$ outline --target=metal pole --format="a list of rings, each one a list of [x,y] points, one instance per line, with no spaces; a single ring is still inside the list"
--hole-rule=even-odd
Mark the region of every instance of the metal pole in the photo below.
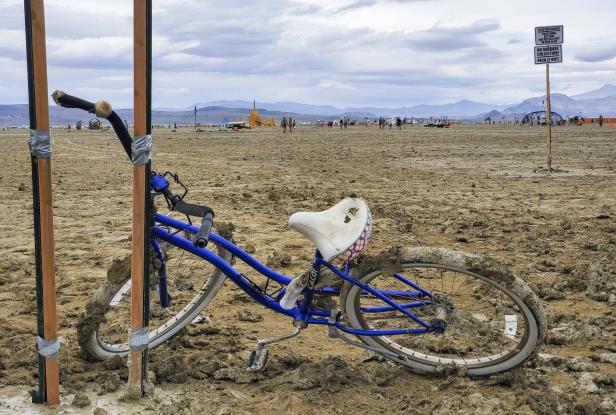
[[[30,141],[31,158],[35,247],[36,290],[37,294],[37,344],[39,351],[39,389],[33,395],[33,401],[39,403],[45,402],[51,405],[59,405],[59,374],[57,332],[53,219],[51,177],[51,148],[49,134],[49,117],[44,7],[43,0],[24,0],[25,18],[31,136]]]
[[[131,349],[129,371],[129,388],[139,388],[140,393],[144,394],[144,381],[147,376],[147,342],[143,345],[143,338],[148,336],[147,329],[149,322],[149,235],[151,218],[149,184],[151,164],[149,159],[145,162],[138,162],[133,151],[133,226],[132,230],[131,293],[131,341],[134,345],[138,338],[140,343]],[[151,132],[151,28],[152,24],[151,15],[151,0],[134,0],[134,133],[133,144],[144,137],[150,136]]]
[[[547,161],[548,171],[551,172],[552,170],[552,142],[551,119],[551,108],[550,85],[550,77],[549,64],[546,64],[546,110],[547,132],[547,150],[548,154],[547,157]]]

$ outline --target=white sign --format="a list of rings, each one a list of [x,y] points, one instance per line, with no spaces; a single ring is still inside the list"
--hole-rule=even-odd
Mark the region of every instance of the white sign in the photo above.
[[[557,26],[535,27],[535,41],[536,45],[562,44],[564,39],[563,34],[564,30],[562,25]]]
[[[534,49],[535,60],[535,64],[543,64],[562,63],[562,45],[547,45],[545,46],[535,46]]]

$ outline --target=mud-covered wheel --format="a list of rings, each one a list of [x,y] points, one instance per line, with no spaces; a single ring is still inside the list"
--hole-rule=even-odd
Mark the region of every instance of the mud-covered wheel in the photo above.
[[[418,247],[401,249],[394,258],[384,256],[364,259],[353,272],[358,281],[386,292],[388,297],[428,323],[440,323],[444,332],[435,331],[418,335],[360,336],[361,340],[371,346],[384,349],[393,354],[384,355],[421,373],[438,373],[451,369],[473,376],[484,376],[508,370],[520,365],[536,353],[546,334],[546,321],[538,297],[525,282],[496,263],[477,256],[441,248]],[[341,295],[341,302],[346,323],[357,329],[396,330],[417,328],[422,326],[392,307],[388,308],[384,301],[349,283],[345,283]],[[427,290],[430,295],[420,293],[412,284]]]
[[[165,253],[168,292],[170,296],[170,304],[161,308],[161,293],[157,272],[160,262],[153,260],[150,281],[150,309],[149,348],[155,348],[178,333],[182,328],[199,318],[201,312],[215,296],[224,283],[225,276],[221,271],[205,261],[185,251],[167,244],[162,241],[158,241]],[[120,260],[115,260],[108,272],[107,281],[98,288],[86,306],[86,310],[78,324],[78,341],[85,358],[89,360],[105,360],[117,355],[126,356],[129,352],[128,340],[130,315],[130,256]],[[207,248],[213,250],[229,263],[232,259],[231,253],[210,241]],[[222,235],[229,239],[231,235]]]

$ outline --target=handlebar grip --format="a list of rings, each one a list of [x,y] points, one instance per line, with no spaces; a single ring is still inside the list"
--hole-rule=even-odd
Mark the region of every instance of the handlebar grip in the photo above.
[[[99,117],[106,118],[110,116],[112,112],[112,107],[107,101],[100,101],[93,103],[71,95],[65,93],[64,91],[56,90],[52,95],[53,100],[58,105],[67,108],[77,108],[95,114]]]
[[[213,217],[212,213],[207,213],[204,218],[201,225],[200,229],[193,239],[193,243],[196,247],[201,248],[205,248],[209,241],[209,234],[213,225]]]
[[[179,198],[179,196],[173,194],[167,189],[163,190],[163,192],[168,198],[171,202],[174,210],[187,215],[196,217],[205,218],[207,214],[213,214],[212,209],[206,206],[202,206],[184,202],[184,201]]]

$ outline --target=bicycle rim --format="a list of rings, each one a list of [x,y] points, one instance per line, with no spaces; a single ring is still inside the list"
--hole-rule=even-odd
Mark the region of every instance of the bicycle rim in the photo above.
[[[164,294],[158,272],[161,261],[154,261],[150,284],[150,323],[149,328],[150,348],[154,348],[175,335],[185,326],[193,322],[197,323],[205,319],[200,313],[214,297],[223,284],[225,277],[223,273],[207,262],[194,255],[156,239],[164,251],[165,259],[168,299],[167,304],[161,305],[161,300]],[[108,308],[103,321],[93,335],[92,340],[94,358],[103,359],[117,355],[126,356],[129,351],[127,339],[129,333],[131,284],[129,279],[117,289],[107,304]],[[230,262],[230,254],[210,241],[207,249],[218,250],[218,254]]]
[[[434,263],[404,263],[400,274],[435,295],[432,299],[426,297],[411,299],[409,297],[390,295],[393,300],[400,304],[423,301],[431,304],[409,310],[428,323],[441,318],[447,326],[443,334],[429,333],[417,335],[379,336],[363,336],[362,340],[366,343],[392,351],[401,356],[400,362],[425,372],[435,372],[446,366],[457,366],[466,368],[469,374],[483,375],[511,368],[525,360],[535,348],[538,338],[537,322],[531,310],[517,293],[490,278],[460,268]],[[378,313],[371,312],[371,307],[382,306],[383,302],[354,286],[349,289],[345,304],[347,318],[353,327],[367,329],[400,329],[420,327],[409,318],[398,311]],[[362,275],[361,281],[381,290],[417,292],[390,274],[373,271]]]

